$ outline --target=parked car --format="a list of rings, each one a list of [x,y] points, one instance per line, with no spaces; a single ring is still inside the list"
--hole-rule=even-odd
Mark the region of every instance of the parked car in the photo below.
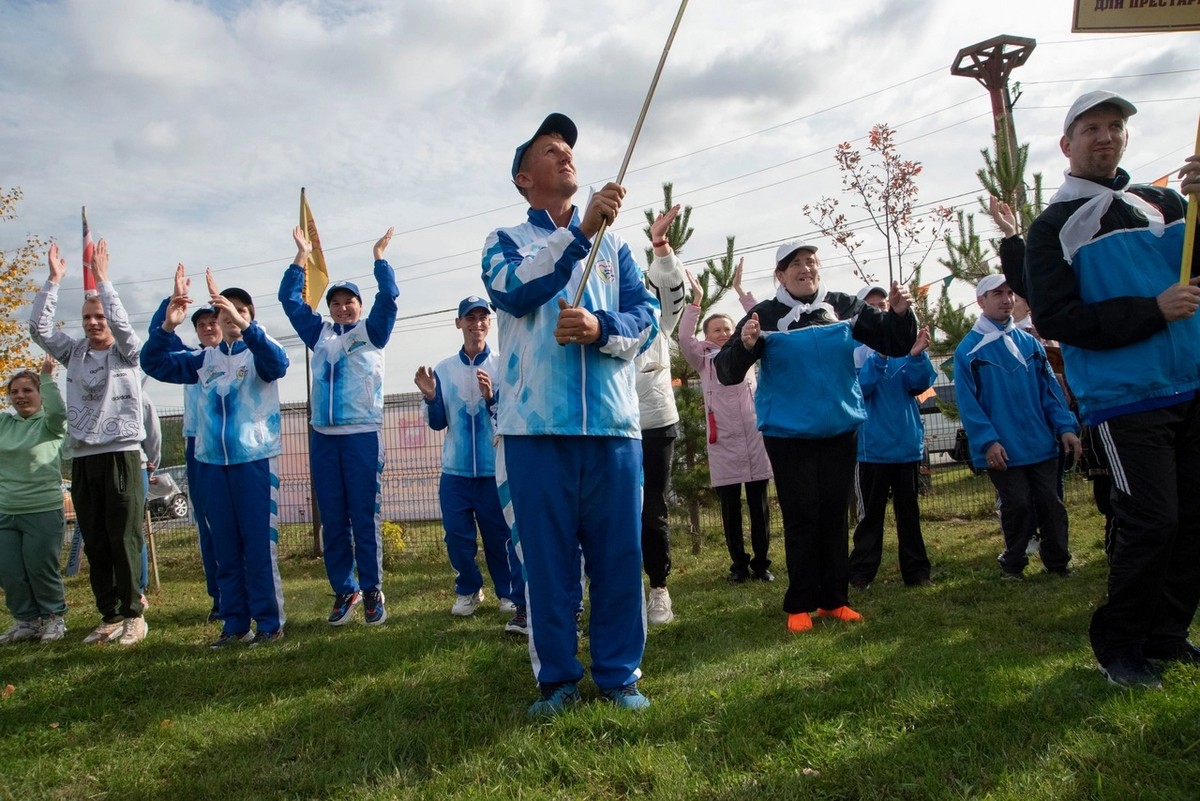
[[[188,516],[190,509],[186,471],[186,466],[179,465],[156,469],[151,475],[147,503],[152,519],[182,519]]]

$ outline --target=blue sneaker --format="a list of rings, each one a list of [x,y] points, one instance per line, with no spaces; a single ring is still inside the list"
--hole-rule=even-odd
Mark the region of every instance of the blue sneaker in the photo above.
[[[529,717],[536,717],[551,716],[559,714],[574,706],[580,699],[577,683],[571,682],[552,684],[540,684],[540,697],[528,708],[527,713]]]
[[[636,681],[627,685],[613,689],[601,690],[600,696],[621,709],[637,711],[648,708],[650,704],[649,700],[639,692]]]
[[[367,625],[379,625],[386,621],[387,617],[384,593],[380,590],[368,590],[363,593],[363,598],[364,618]]]
[[[338,626],[348,623],[352,619],[355,607],[362,603],[362,593],[357,590],[351,593],[335,595],[334,605],[328,619],[329,625]]]

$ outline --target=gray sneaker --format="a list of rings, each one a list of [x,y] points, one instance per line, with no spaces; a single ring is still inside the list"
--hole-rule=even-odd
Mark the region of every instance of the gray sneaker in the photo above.
[[[65,622],[62,616],[52,614],[43,619],[43,623],[40,638],[41,643],[46,643],[61,640],[65,636],[66,630]]]
[[[41,619],[35,619],[27,621],[18,621],[0,636],[0,644],[7,644],[38,639],[42,633]]]
[[[481,589],[474,593],[469,595],[457,595],[456,600],[451,611],[451,615],[466,617],[472,615],[483,600],[484,596],[483,590]]]
[[[121,633],[117,639],[118,644],[125,646],[130,646],[139,643],[145,639],[148,631],[148,626],[143,615],[138,617],[128,618],[124,620],[123,628]]]
[[[671,599],[666,587],[650,589],[647,607],[647,619],[650,625],[663,625],[671,622],[674,618]]]
[[[112,623],[102,623],[82,640],[83,644],[104,643],[110,642],[121,636],[124,628],[123,621],[119,621]]]

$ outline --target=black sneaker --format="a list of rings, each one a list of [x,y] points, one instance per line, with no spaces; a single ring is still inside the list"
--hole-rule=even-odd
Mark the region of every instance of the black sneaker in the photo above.
[[[1162,662],[1176,662],[1187,665],[1200,666],[1200,648],[1186,640],[1177,645],[1158,649],[1144,648],[1144,655],[1147,660]]]
[[[273,644],[283,639],[283,630],[281,629],[274,632],[266,633],[260,631],[255,634],[249,643],[249,648],[254,648],[262,645]]]
[[[859,578],[849,580],[849,586],[857,590],[866,590],[870,588],[871,584],[869,581]]]
[[[223,648],[240,643],[249,643],[253,638],[253,634],[248,631],[242,633],[224,632],[214,641],[208,645],[209,648],[215,650]]]
[[[749,577],[749,572],[747,568],[738,566],[731,568],[727,577],[727,582],[737,584],[744,583]]]
[[[362,593],[364,613],[364,619],[367,625],[379,625],[385,622],[387,618],[384,593],[380,590],[367,590]]]
[[[221,621],[220,613],[218,607],[214,605],[208,615],[207,619],[207,623],[212,623]]]
[[[328,618],[328,624],[335,626],[341,626],[351,621],[356,607],[362,602],[362,593],[358,591],[345,594],[336,594],[333,606]]]
[[[1147,689],[1162,690],[1161,682],[1146,659],[1133,656],[1122,656],[1105,665],[1100,665],[1100,671],[1108,679],[1109,683],[1123,688],[1136,689]]]
[[[768,569],[764,568],[762,569],[757,569],[752,572],[752,578],[757,581],[772,582],[775,580],[775,575]]]
[[[528,635],[528,626],[527,622],[526,609],[523,607],[517,607],[513,617],[504,625],[504,632],[524,636]]]

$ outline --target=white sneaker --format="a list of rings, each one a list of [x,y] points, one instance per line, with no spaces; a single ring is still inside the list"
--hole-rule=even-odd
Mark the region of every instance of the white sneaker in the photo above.
[[[0,644],[6,644],[29,640],[38,639],[42,633],[42,626],[40,618],[28,621],[17,621],[6,631],[0,635]]]
[[[456,616],[471,616],[479,605],[483,600],[484,596],[483,590],[481,589],[475,593],[470,595],[457,595],[456,600],[452,608],[451,613]]]
[[[501,599],[498,606],[498,610],[503,614],[512,615],[516,613],[516,606],[514,602],[508,599]]]
[[[40,640],[43,643],[51,642],[61,640],[65,636],[66,630],[65,622],[62,616],[52,614],[45,618],[43,622]]]
[[[647,621],[653,625],[660,625],[670,623],[674,617],[671,600],[667,587],[651,588],[647,608]]]
[[[110,642],[121,636],[124,626],[123,622],[107,623],[102,623],[82,640],[83,644],[102,643]]]
[[[148,626],[144,616],[130,618],[126,618],[123,625],[123,629],[117,641],[121,646],[128,646],[136,644],[144,640],[148,631]]]

